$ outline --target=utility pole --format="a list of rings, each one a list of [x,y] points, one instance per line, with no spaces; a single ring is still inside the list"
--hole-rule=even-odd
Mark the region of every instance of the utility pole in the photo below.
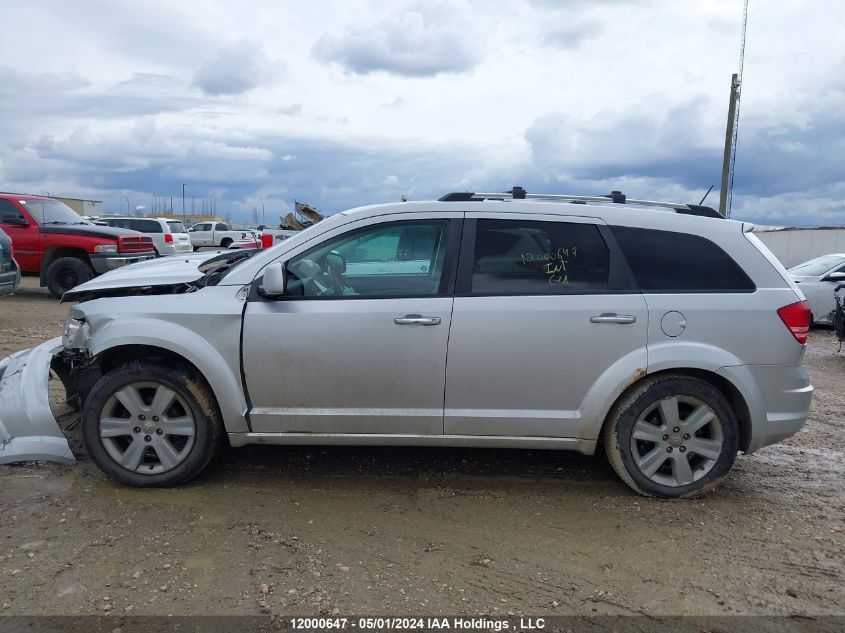
[[[722,177],[720,189],[720,211],[724,217],[730,218],[732,209],[732,196],[734,180],[734,171],[737,147],[741,91],[743,76],[749,0],[744,1],[739,60],[739,72],[732,77],[728,119]]]
[[[183,182],[182,187],[182,218],[183,226],[186,220],[185,215],[185,188],[186,186]]]
[[[739,86],[738,74],[732,74],[730,97],[727,121],[721,181],[720,188],[720,198],[719,211],[723,216],[727,216],[727,207],[728,193],[730,182],[730,171],[732,160],[733,141],[734,135],[735,116]]]

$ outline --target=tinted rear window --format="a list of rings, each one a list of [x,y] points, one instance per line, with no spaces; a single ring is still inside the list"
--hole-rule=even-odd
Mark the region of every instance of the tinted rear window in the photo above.
[[[609,251],[595,225],[578,223],[510,220],[478,220],[477,225],[471,289],[472,293],[489,294],[539,295],[606,292],[608,285]]]
[[[610,228],[626,258],[641,291],[662,293],[727,292],[752,292],[756,289],[752,281],[735,261],[720,247],[708,239],[695,235],[666,231],[614,226]]]

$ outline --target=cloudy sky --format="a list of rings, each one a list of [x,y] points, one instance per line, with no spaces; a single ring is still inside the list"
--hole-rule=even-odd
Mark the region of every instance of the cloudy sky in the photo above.
[[[329,213],[366,203],[438,197],[449,190],[503,190],[517,183],[534,192],[597,194],[619,188],[633,197],[697,202],[711,184],[716,186],[707,203],[717,205],[730,76],[738,69],[742,0],[343,0],[212,2],[195,0],[163,1],[35,0],[0,4],[0,189],[105,200],[107,210],[154,204],[156,194],[180,210],[182,182],[198,210],[206,199],[235,220],[248,220],[264,201],[268,221],[290,210],[295,198]],[[845,224],[845,4],[839,0],[751,0],[732,216],[766,224]]]

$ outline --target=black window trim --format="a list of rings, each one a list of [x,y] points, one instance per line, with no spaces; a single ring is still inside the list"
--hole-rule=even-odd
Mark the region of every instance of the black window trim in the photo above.
[[[592,222],[572,222],[567,216],[545,219],[510,217],[497,217],[492,216],[477,218],[467,218],[464,224],[463,239],[461,243],[455,290],[455,297],[556,297],[561,298],[569,296],[598,295],[640,294],[630,269],[608,227],[602,221]],[[584,224],[596,227],[600,236],[608,250],[608,286],[606,290],[596,291],[578,291],[562,293],[512,292],[475,292],[471,291],[478,219],[487,220],[516,221]]]
[[[741,265],[717,243],[707,237],[686,231],[674,231],[652,227],[620,225],[609,225],[605,227],[612,238],[621,258],[625,261],[632,278],[637,288],[637,292],[644,295],[667,295],[706,294],[710,295],[731,294],[754,294],[758,289],[756,284]],[[743,289],[677,289],[647,290],[640,288],[633,274],[633,270],[627,262],[624,252],[613,236],[612,231],[613,227],[672,233],[697,237],[710,243],[732,262],[749,283],[750,287]]]
[[[257,293],[263,281],[263,274],[254,280],[247,301],[331,301],[344,300],[351,301],[380,299],[385,300],[402,299],[448,298],[454,296],[457,267],[458,251],[460,246],[465,220],[461,218],[451,217],[442,218],[432,217],[425,217],[374,223],[336,235],[328,239],[343,236],[348,236],[374,228],[400,224],[414,224],[424,222],[448,221],[448,229],[443,270],[441,274],[440,286],[437,292],[429,294],[417,293],[381,295],[300,296],[287,295],[271,298],[263,297]],[[302,255],[328,241],[323,240],[296,256]]]

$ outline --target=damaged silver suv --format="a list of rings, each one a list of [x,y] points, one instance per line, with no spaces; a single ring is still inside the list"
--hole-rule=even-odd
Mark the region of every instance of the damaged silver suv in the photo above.
[[[128,266],[72,289],[63,299],[75,301],[60,337],[0,363],[0,461],[74,458],[48,406],[47,381],[50,370],[62,379],[71,402],[80,404],[84,441],[93,460],[115,480],[135,487],[184,483],[201,472],[224,443],[517,447],[595,452],[600,442],[620,479],[640,493],[662,497],[694,496],[714,487],[730,469],[739,451],[750,453],[796,433],[807,420],[813,390],[802,364],[808,332],[809,306],[784,269],[743,223],[726,220],[707,207],[626,199],[621,193],[598,197],[531,195],[518,187],[505,194],[449,194],[438,201],[370,206],[339,213],[266,251],[194,254]]]

